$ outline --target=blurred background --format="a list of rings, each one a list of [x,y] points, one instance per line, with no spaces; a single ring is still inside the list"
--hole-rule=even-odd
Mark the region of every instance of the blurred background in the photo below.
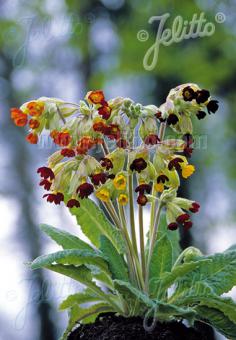
[[[67,101],[77,102],[91,89],[104,89],[107,99],[116,96],[126,96],[144,104],[160,105],[164,101],[170,89],[181,83],[192,82],[210,90],[220,102],[220,110],[202,121],[195,121],[196,149],[193,159],[197,169],[196,174],[186,181],[182,189],[182,194],[201,203],[201,211],[195,218],[192,232],[182,236],[182,246],[195,245],[207,254],[224,250],[236,241],[235,187],[236,183],[236,115],[235,111],[236,93],[236,21],[235,0],[216,1],[170,0],[147,1],[135,0],[49,0],[0,0],[0,152],[1,156],[0,179],[0,257],[1,269],[0,292],[0,340],[56,340],[66,326],[67,314],[56,311],[58,304],[68,293],[78,288],[75,283],[44,271],[31,272],[25,263],[39,255],[57,249],[39,230],[38,225],[43,222],[77,233],[78,228],[66,209],[47,204],[41,198],[43,192],[38,186],[37,168],[46,163],[47,157],[53,150],[49,147],[27,145],[24,139],[26,131],[13,125],[9,115],[9,108],[40,96],[59,97]],[[164,28],[171,28],[175,17],[182,16],[185,26],[192,20],[194,13],[199,19],[201,12],[205,17],[205,24],[211,23],[211,34],[183,41],[160,47],[158,61],[150,67],[153,57],[150,52],[149,69],[143,65],[144,56],[154,43],[159,29],[158,22],[149,23],[150,16],[160,16],[169,12]],[[235,296],[235,291],[229,293]]]

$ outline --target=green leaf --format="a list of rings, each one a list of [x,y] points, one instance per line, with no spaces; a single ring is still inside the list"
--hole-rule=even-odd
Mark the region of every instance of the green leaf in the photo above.
[[[127,281],[129,280],[128,272],[126,264],[123,257],[118,253],[116,249],[110,241],[106,236],[101,236],[101,243],[100,250],[104,256],[108,264],[109,269],[112,274],[113,278],[115,279]]]
[[[69,322],[66,330],[60,340],[67,340],[68,336],[77,323],[81,322],[84,323],[89,323],[94,322],[96,318],[100,313],[105,312],[111,312],[113,311],[112,307],[105,303],[99,303],[86,308],[82,308],[78,305],[74,305],[71,309],[69,315]]]
[[[93,248],[85,242],[79,239],[78,237],[71,234],[67,232],[53,227],[46,224],[41,224],[40,226],[41,230],[45,233],[58,244],[64,248],[65,249],[72,249],[89,250],[93,251]]]
[[[33,269],[38,269],[55,263],[60,264],[74,265],[79,266],[85,264],[90,264],[95,265],[104,270],[107,271],[107,265],[103,258],[94,251],[93,252],[85,250],[81,250],[71,249],[69,250],[65,250],[54,253],[47,255],[43,255],[37,258],[32,262],[31,267]]]
[[[196,317],[199,321],[203,321],[208,323],[212,326],[216,328],[222,335],[233,340],[236,340],[236,324],[231,321],[230,320],[224,313],[217,309],[205,307],[206,306],[199,306],[195,308],[195,309],[198,314],[198,316]]]
[[[201,257],[201,259],[212,260],[206,263],[184,277],[182,282],[180,281],[178,285],[178,290],[181,290],[184,285],[184,287],[188,286],[190,287],[199,282],[203,282],[212,288],[216,294],[220,295],[227,292],[233,288],[236,284],[236,251],[229,251],[224,253]]]
[[[159,280],[159,289],[163,290],[165,291],[179,279],[182,278],[184,282],[184,276],[189,273],[193,271],[201,266],[203,266],[207,263],[211,262],[211,260],[207,259],[202,259],[198,261],[184,263],[173,268],[171,272],[169,273],[164,273]]]
[[[169,240],[167,235],[163,235],[159,240],[157,240],[155,245],[150,263],[149,273],[149,291],[151,296],[155,295],[158,288],[156,284],[158,280],[161,276],[162,275],[167,272],[170,272],[172,267],[172,246],[170,240]]]
[[[167,228],[166,215],[167,214],[163,213],[161,215],[160,222],[157,235],[157,240],[164,236],[162,235],[167,235],[167,236],[170,241],[172,245],[172,266],[174,263],[178,257],[181,251],[180,244],[179,245],[180,239],[180,237],[179,230],[171,231]]]
[[[149,298],[148,295],[147,295],[138,289],[134,287],[131,283],[125,281],[119,280],[114,280],[115,286],[119,286],[127,288],[133,296],[137,298],[137,299],[148,307],[155,307],[155,305],[154,301]]]
[[[93,265],[86,265],[91,271],[93,278],[99,281],[109,288],[109,289],[114,290],[114,286],[113,281],[111,275],[111,273],[106,272],[108,271],[103,271],[102,269],[97,267]]]
[[[101,235],[105,235],[112,243],[119,253],[124,253],[125,246],[124,241],[121,235],[121,232],[110,223],[103,212],[92,200],[88,199],[80,200],[80,209],[74,208],[70,209],[72,215],[76,216],[77,221],[81,228],[83,232],[91,241],[98,249],[100,246],[100,239]]]
[[[92,302],[101,301],[101,298],[100,298],[89,289],[88,288],[81,292],[70,295],[62,302],[61,303],[59,307],[60,310],[64,310],[70,308],[74,305],[80,305],[85,303]]]

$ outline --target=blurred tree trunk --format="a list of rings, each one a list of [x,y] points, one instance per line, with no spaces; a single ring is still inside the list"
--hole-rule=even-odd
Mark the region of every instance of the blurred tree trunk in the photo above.
[[[36,218],[37,214],[34,202],[34,190],[31,179],[32,173],[32,167],[35,159],[31,153],[26,141],[24,139],[25,132],[21,128],[16,128],[10,120],[10,114],[6,118],[1,129],[1,133],[3,140],[7,143],[12,156],[13,161],[9,170],[10,175],[13,179],[11,183],[12,187],[8,188],[6,194],[14,199],[18,198],[17,204],[19,208],[19,212],[17,237],[22,243],[22,247],[28,260],[32,260],[41,254],[41,245],[38,225],[36,223]],[[31,284],[28,288],[34,290],[29,292],[30,295],[37,298],[32,306],[37,311],[38,319],[39,329],[34,331],[34,339],[43,340],[56,340],[56,336],[55,327],[51,319],[52,307],[44,295],[45,285],[46,280],[42,271],[32,271],[28,270],[28,278]],[[3,76],[10,86],[10,82],[12,70],[12,60],[2,53],[0,57],[4,65],[4,72]],[[13,88],[9,88],[9,95],[5,98],[6,102],[6,106],[12,107],[18,105],[17,96]]]

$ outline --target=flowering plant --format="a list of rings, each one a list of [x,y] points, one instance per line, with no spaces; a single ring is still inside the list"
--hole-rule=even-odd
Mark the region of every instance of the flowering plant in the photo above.
[[[200,205],[196,202],[177,196],[181,178],[186,179],[194,173],[195,167],[188,162],[193,151],[192,118],[203,119],[207,113],[215,113],[218,108],[218,102],[210,97],[210,93],[194,84],[184,84],[171,90],[165,102],[159,108],[153,105],[144,106],[127,98],[117,98],[107,101],[102,91],[89,91],[84,100],[77,104],[68,103],[58,99],[42,97],[11,110],[11,116],[17,126],[29,125],[31,131],[26,138],[29,143],[36,144],[42,132],[49,130],[53,142],[60,148],[49,157],[47,166],[39,167],[38,172],[41,177],[40,185],[48,192],[43,197],[56,204],[64,203],[75,217],[85,236],[90,240],[90,244],[69,233],[44,224],[41,229],[62,247],[61,251],[35,259],[31,264],[32,269],[45,268],[60,273],[80,282],[86,287],[83,291],[69,296],[60,306],[60,310],[69,309],[69,325],[63,336],[64,340],[77,323],[92,323],[101,312],[114,312],[126,317],[138,315],[144,317],[144,327],[150,331],[155,326],[155,320],[164,321],[186,319],[192,324],[196,319],[212,325],[228,338],[236,339],[236,305],[231,298],[220,296],[236,285],[236,247],[232,247],[221,254],[205,256],[196,248],[190,247],[181,252],[179,245],[179,227],[187,232],[192,226],[190,214],[198,212]],[[179,136],[175,139],[164,139],[167,125]],[[154,322],[149,324],[150,316]],[[83,307],[86,302],[89,306]]]

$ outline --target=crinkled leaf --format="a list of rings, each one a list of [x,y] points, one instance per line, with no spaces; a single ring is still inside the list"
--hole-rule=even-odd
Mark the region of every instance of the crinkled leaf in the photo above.
[[[48,236],[65,249],[72,249],[89,250],[93,250],[93,248],[85,242],[79,239],[78,237],[71,234],[67,232],[53,227],[46,224],[41,224],[40,226],[41,230],[47,234]]]
[[[101,236],[101,243],[100,250],[104,256],[108,264],[109,269],[112,273],[112,277],[115,279],[127,281],[129,280],[128,271],[126,264],[123,257],[118,253],[116,249],[107,237],[103,236]]]
[[[101,235],[105,235],[112,243],[119,253],[123,253],[125,248],[123,239],[121,235],[121,232],[110,223],[103,212],[92,200],[88,199],[80,200],[80,208],[74,208],[70,209],[72,215],[76,216],[77,221],[81,228],[83,232],[91,241],[96,247],[100,248],[100,239]]]
[[[233,340],[236,340],[236,324],[231,321],[230,320],[224,313],[217,309],[213,308],[209,308],[205,306],[199,306],[195,308],[195,309],[198,314],[197,318],[199,321],[203,321],[208,323],[212,326],[216,328],[222,335]]]
[[[163,235],[159,240],[157,240],[155,245],[150,263],[149,274],[149,291],[151,296],[156,294],[157,287],[156,283],[159,278],[165,273],[171,271],[172,265],[172,246],[170,240],[169,240],[167,235]]]
[[[81,250],[73,249],[68,249],[70,250],[65,250],[54,253],[47,255],[43,255],[37,258],[32,262],[31,267],[33,269],[38,269],[55,263],[57,264],[61,264],[74,265],[79,266],[85,264],[91,264],[103,269],[103,270],[107,270],[107,265],[103,258],[94,251]]]
[[[105,312],[109,312],[113,311],[112,307],[105,303],[100,303],[91,306],[88,308],[82,308],[78,305],[74,305],[71,309],[69,315],[69,322],[66,330],[60,340],[65,340],[69,337],[68,336],[75,326],[80,322],[85,323],[89,323],[94,322],[96,318],[100,313]]]
[[[70,295],[60,304],[59,308],[60,310],[64,310],[70,308],[74,305],[80,305],[85,303],[92,302],[101,301],[101,298],[97,296],[94,292],[87,288],[82,292],[77,293]]]

